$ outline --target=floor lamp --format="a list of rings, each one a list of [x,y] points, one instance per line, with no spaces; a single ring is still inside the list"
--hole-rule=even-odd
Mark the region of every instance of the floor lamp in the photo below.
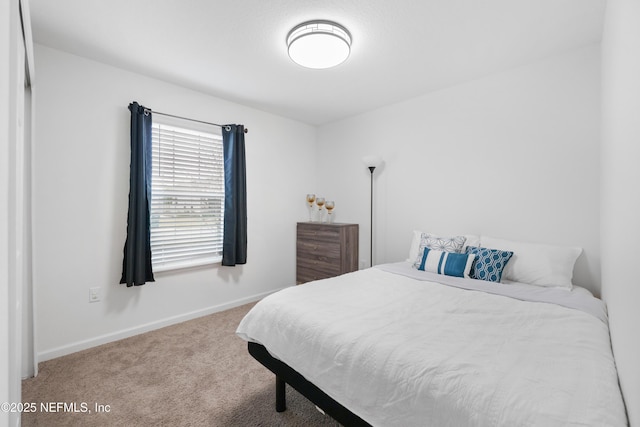
[[[365,165],[370,171],[370,233],[370,266],[373,266],[373,224],[374,226],[373,217],[373,212],[374,190],[374,183],[373,178],[375,169],[382,163],[382,159],[377,156],[368,155],[370,156],[365,156],[362,160]]]

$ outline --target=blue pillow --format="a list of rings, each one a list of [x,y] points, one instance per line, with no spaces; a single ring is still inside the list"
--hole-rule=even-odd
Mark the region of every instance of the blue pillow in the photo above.
[[[470,278],[494,282],[500,282],[504,268],[513,255],[513,252],[474,246],[467,246],[465,253],[476,255],[476,259],[472,266],[470,273]]]
[[[432,249],[425,247],[423,252],[422,259],[418,267],[418,270],[431,272],[443,275],[458,277],[470,278],[469,274],[475,257],[475,254],[463,254],[443,251]]]

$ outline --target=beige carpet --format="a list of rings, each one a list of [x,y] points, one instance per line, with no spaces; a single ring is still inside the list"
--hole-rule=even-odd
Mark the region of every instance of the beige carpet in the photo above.
[[[235,335],[235,330],[242,317],[251,308],[250,304],[41,363],[38,377],[23,381],[23,402],[36,402],[38,412],[22,414],[22,426],[276,426],[337,426],[336,422],[318,412],[312,404],[287,385],[287,411],[280,413],[275,412],[275,376],[248,354],[246,343]],[[40,402],[63,403],[72,404],[80,411],[85,408],[92,412],[63,412],[40,412]],[[95,404],[109,406],[110,412],[95,413]]]

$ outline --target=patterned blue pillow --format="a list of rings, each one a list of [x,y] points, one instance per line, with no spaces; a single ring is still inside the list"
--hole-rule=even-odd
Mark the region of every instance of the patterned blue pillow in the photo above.
[[[467,246],[465,253],[470,254],[476,254],[476,259],[473,264],[470,273],[470,278],[494,282],[500,282],[504,268],[513,255],[513,252],[487,248],[471,246]]]

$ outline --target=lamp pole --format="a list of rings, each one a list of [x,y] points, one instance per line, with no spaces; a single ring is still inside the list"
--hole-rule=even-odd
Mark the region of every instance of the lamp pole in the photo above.
[[[376,166],[369,166],[370,174],[370,266],[373,267],[373,176]]]
[[[370,156],[365,156],[362,160],[365,166],[369,169],[370,173],[370,266],[373,267],[373,249],[374,237],[373,232],[374,226],[373,222],[374,216],[373,217],[374,199],[374,173],[375,169],[383,163],[382,159],[378,156],[368,155]]]

